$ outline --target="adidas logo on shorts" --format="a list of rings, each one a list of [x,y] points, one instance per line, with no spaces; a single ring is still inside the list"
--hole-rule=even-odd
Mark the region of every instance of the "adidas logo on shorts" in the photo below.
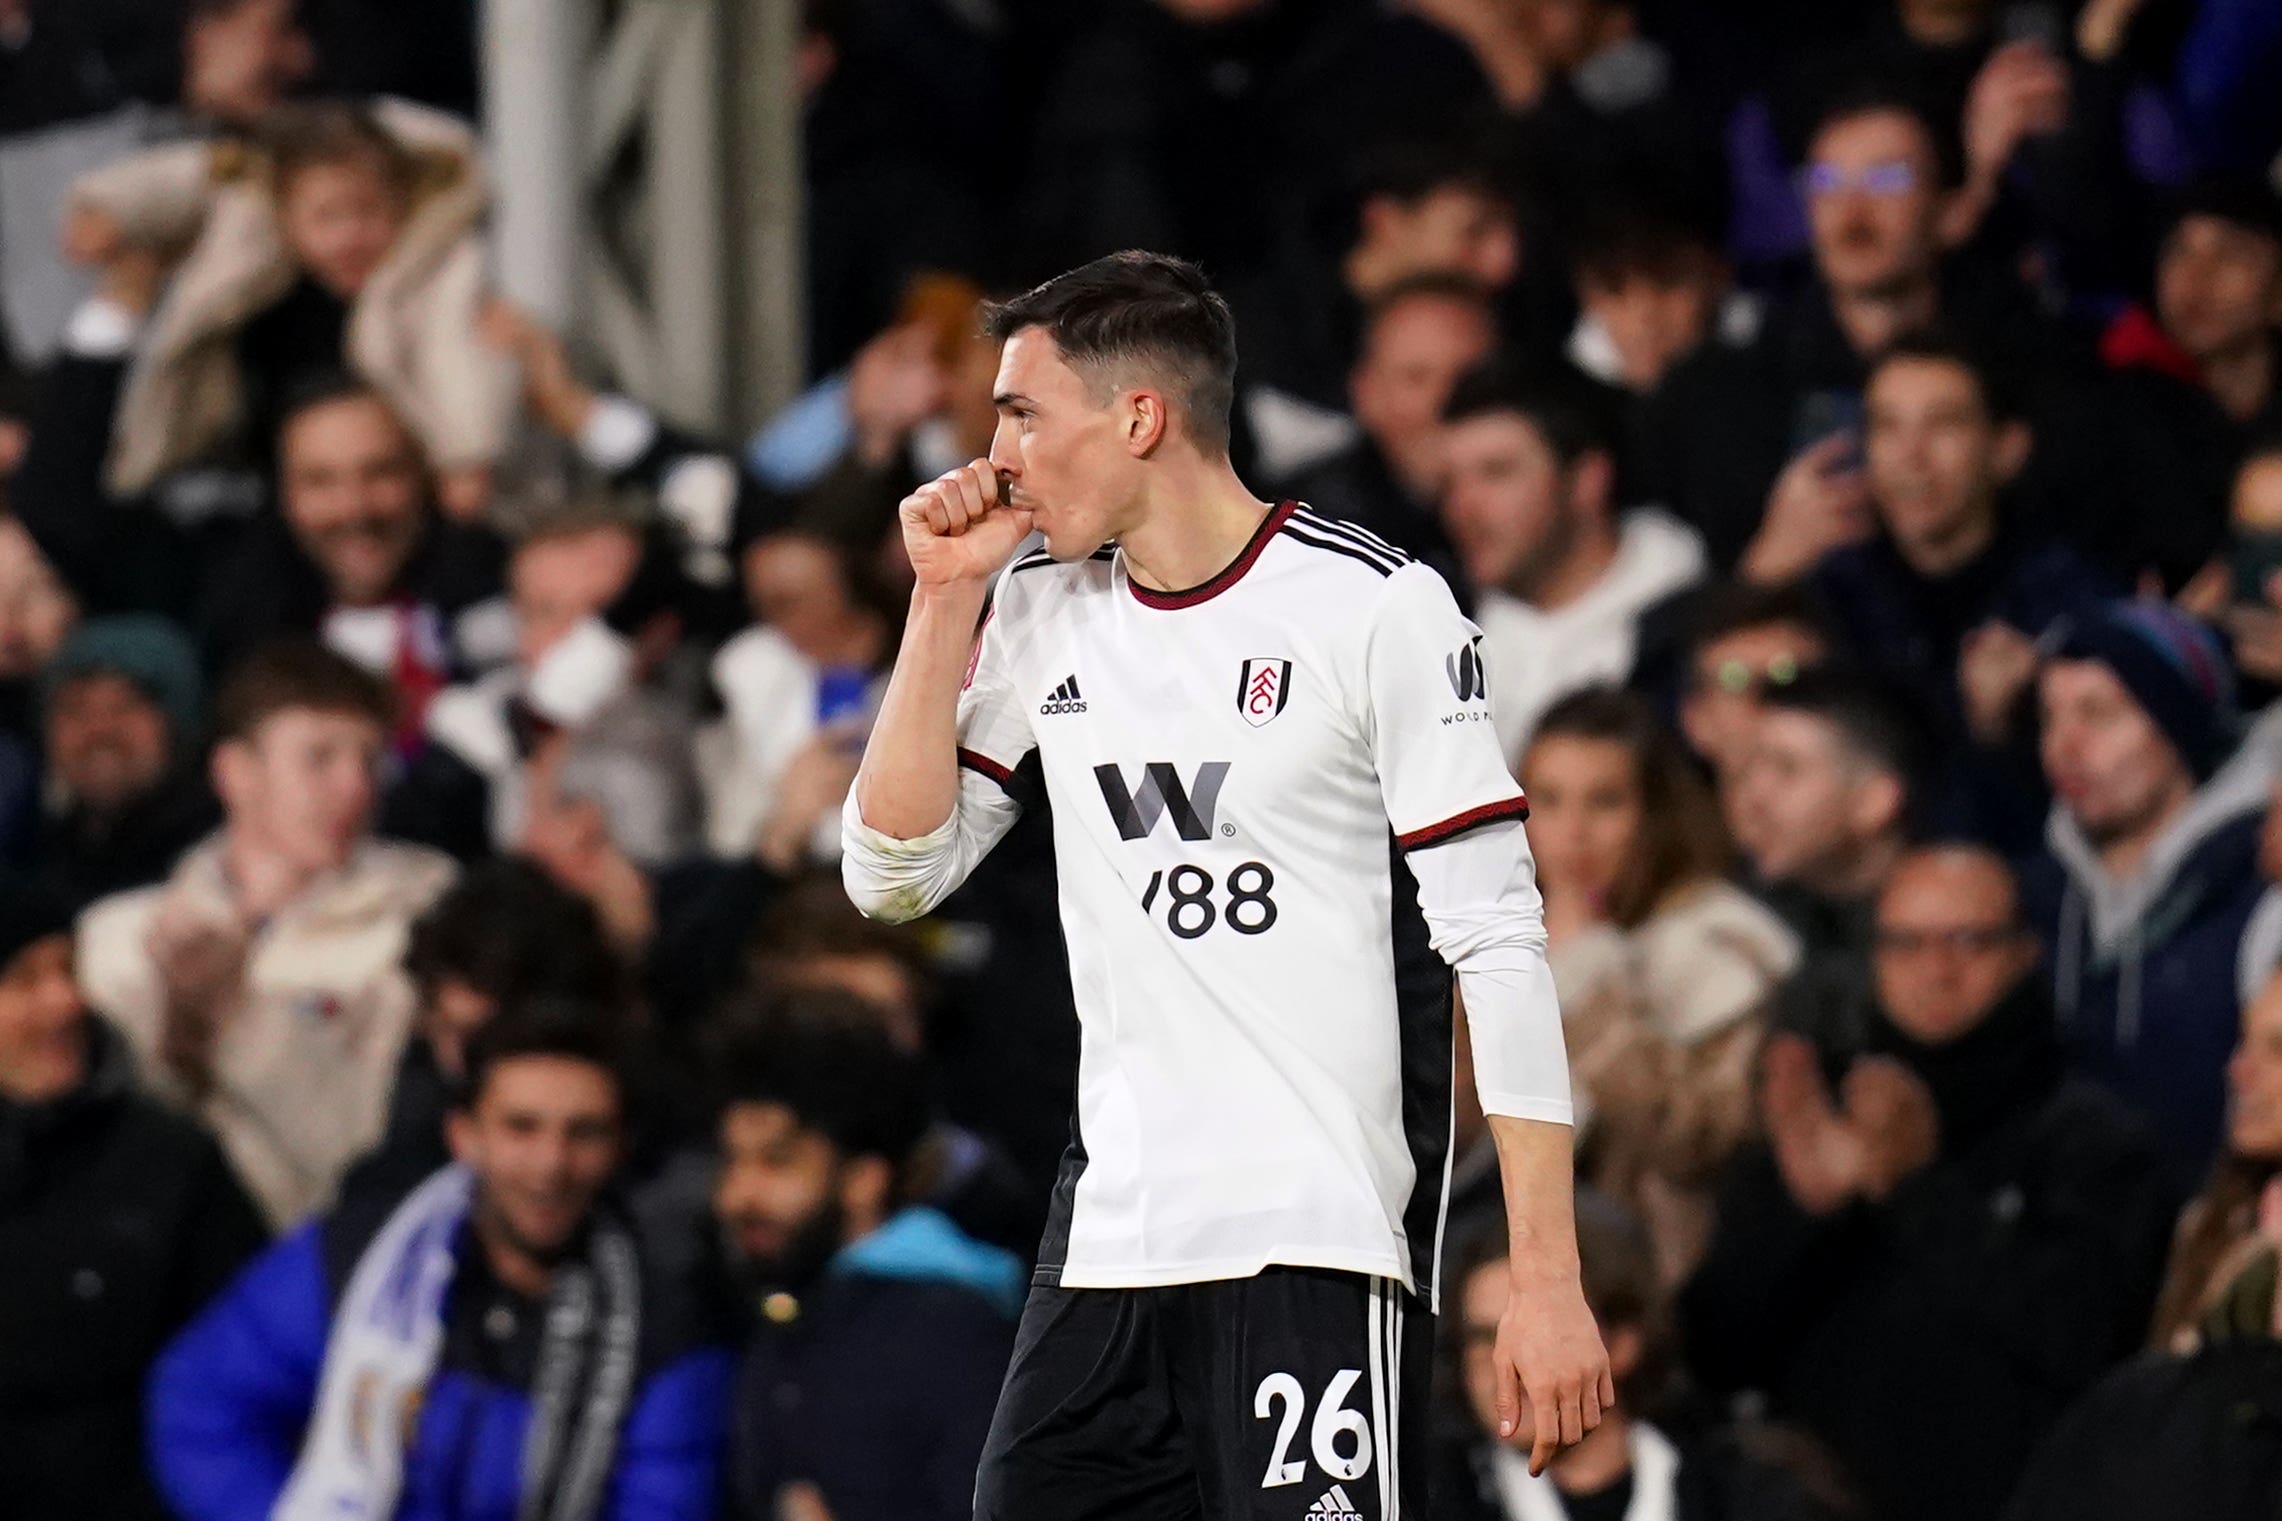
[[[1355,1508],[1342,1486],[1335,1485],[1306,1512],[1311,1521],[1364,1521],[1363,1517]]]
[[[1058,685],[1038,710],[1041,715],[1051,716],[1061,714],[1084,713],[1087,709],[1087,704],[1083,699],[1078,686],[1077,679],[1073,673]]]

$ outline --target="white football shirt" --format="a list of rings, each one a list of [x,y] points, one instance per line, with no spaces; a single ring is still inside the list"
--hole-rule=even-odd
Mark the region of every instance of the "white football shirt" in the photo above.
[[[1447,1190],[1452,1090],[1452,959],[1506,980],[1467,985],[1486,1108],[1567,1123],[1567,1078],[1521,826],[1527,803],[1499,756],[1476,630],[1436,573],[1365,532],[1286,502],[1269,513],[1240,556],[1204,586],[1166,594],[1135,584],[1114,548],[1069,565],[1029,554],[1002,575],[960,701],[961,807],[934,835],[900,842],[866,828],[851,796],[845,874],[856,901],[883,917],[913,917],[948,893],[1040,787],[1051,809],[1065,937],[1082,1037],[1076,1119],[1040,1259],[1040,1281],[1071,1287],[1147,1286],[1248,1276],[1273,1263],[1387,1276],[1430,1294]],[[1444,842],[1496,833],[1500,850],[1490,871],[1413,873]],[[1497,1017],[1529,1025],[1525,1038],[1486,1037],[1476,1000],[1500,1001]]]

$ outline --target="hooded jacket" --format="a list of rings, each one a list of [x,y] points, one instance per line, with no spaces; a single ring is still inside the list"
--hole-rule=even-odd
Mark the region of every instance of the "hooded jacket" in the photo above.
[[[131,243],[161,248],[188,245],[135,360],[118,413],[109,470],[111,492],[124,498],[143,494],[173,468],[207,455],[243,418],[247,391],[237,368],[236,336],[245,325],[290,294],[299,276],[278,224],[277,205],[260,156],[237,144],[188,143],[144,154],[84,177],[73,189],[77,204],[112,216]],[[386,98],[371,105],[379,125],[413,151],[421,169],[408,222],[347,315],[347,364],[385,396],[441,470],[486,463],[503,454],[519,401],[514,366],[481,338],[479,319],[489,294],[479,223],[490,196],[473,133],[449,115]]]
[[[2064,807],[2055,806],[2048,821],[2045,852],[2023,871],[2023,901],[2046,946],[2055,1005],[2077,1064],[2148,1114],[2186,1178],[2199,1176],[2218,1144],[2225,1110],[2224,1068],[2238,1036],[2237,949],[2263,888],[2256,866],[2258,834],[2274,766],[2263,747],[2251,746],[2218,772],[2155,841],[2135,879],[2117,883],[2106,874],[2089,839]]]
[[[263,1222],[211,1137],[194,1124],[135,1094],[127,1045],[107,1024],[90,1018],[86,1076],[72,1092],[48,1102],[27,1105],[0,1097],[0,1494],[11,1521],[155,1521],[164,1514],[143,1476],[141,1393],[145,1369],[167,1339],[264,1243]]]
[[[447,858],[416,847],[367,840],[340,871],[322,879],[249,935],[241,987],[225,1015],[216,1053],[214,1089],[198,1107],[276,1228],[291,1226],[328,1203],[343,1172],[381,1133],[389,1091],[414,1013],[414,992],[400,965],[409,925],[448,885],[454,870]],[[163,1096],[187,1101],[158,1059],[168,998],[147,943],[161,912],[226,929],[238,922],[224,873],[222,835],[186,855],[167,883],[102,899],[85,913],[78,928],[79,970],[91,1002],[119,1022],[144,1065],[144,1083]]]
[[[2099,1087],[2067,1074],[2040,983],[2023,981],[1973,1030],[1940,1048],[1917,1046],[1881,1017],[1873,1022],[1869,1047],[1910,1067],[1932,1092],[1940,1121],[1939,1154],[1880,1203],[1859,1199],[1821,1217],[1801,1210],[1765,1148],[1747,1153],[1723,1189],[1714,1240],[1678,1306],[1690,1366],[1713,1391],[1763,1390],[1777,1419],[1796,1420],[1827,1442],[1856,1478],[1874,1516],[1889,1521],[1994,1521],[2032,1445],[2068,1404],[2143,1340],[2177,1201],[2163,1178],[2159,1148],[2140,1121]]]

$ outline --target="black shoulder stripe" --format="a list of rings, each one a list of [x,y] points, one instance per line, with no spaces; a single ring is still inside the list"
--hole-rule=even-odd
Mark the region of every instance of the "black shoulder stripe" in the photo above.
[[[1390,576],[1398,568],[1350,543],[1319,538],[1288,523],[1279,533],[1312,547],[1347,557],[1367,566],[1382,576]]]
[[[1378,563],[1390,573],[1404,563],[1403,559],[1394,553],[1378,551],[1367,544],[1346,535],[1323,529],[1312,524],[1295,523],[1289,525],[1311,535],[1320,543],[1341,545]]]
[[[1059,563],[1046,551],[1041,549],[1019,558],[1010,565],[1009,574]],[[1116,550],[1114,545],[1106,545],[1094,552],[1088,557],[1090,561],[1106,561],[1115,559]]]
[[[1327,537],[1340,538],[1400,563],[1409,563],[1414,557],[1375,534],[1351,522],[1326,518],[1319,514],[1304,509],[1295,515],[1295,520],[1322,533]]]

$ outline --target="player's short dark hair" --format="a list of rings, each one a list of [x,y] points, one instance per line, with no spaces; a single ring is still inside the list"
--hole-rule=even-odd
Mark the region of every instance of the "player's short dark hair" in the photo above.
[[[1067,363],[1107,380],[1107,371],[1141,367],[1167,383],[1182,411],[1187,432],[1198,450],[1223,454],[1229,445],[1237,356],[1234,319],[1225,300],[1214,291],[1197,265],[1167,255],[1132,249],[1104,257],[1053,278],[1023,294],[984,308],[985,333],[1002,342],[1025,328],[1044,328]]]
[[[425,994],[446,982],[458,982],[504,1006],[537,996],[610,1000],[623,994],[625,972],[588,900],[560,886],[538,865],[520,858],[504,858],[473,867],[411,926],[404,959],[406,973]]]
[[[1952,327],[1936,324],[1906,333],[1889,344],[1870,365],[1866,383],[1889,365],[1903,361],[1933,362],[1950,365],[1966,373],[1973,381],[1983,408],[1993,422],[2007,422],[2019,419],[2023,411],[2017,380],[2011,371],[1985,349]]]
[[[622,1006],[602,1000],[539,994],[510,1003],[471,1033],[466,1046],[465,1070],[455,1096],[459,1108],[470,1109],[479,1101],[493,1073],[512,1060],[546,1057],[583,1063],[605,1072],[617,1093],[622,1113],[626,1106],[631,1049],[631,1027]]]
[[[221,687],[214,709],[214,736],[220,742],[247,741],[273,716],[292,709],[366,717],[385,732],[393,725],[396,704],[391,690],[382,680],[313,639],[296,637],[261,646],[233,670]]]
[[[1921,774],[1927,751],[1923,727],[1902,696],[1885,683],[1859,672],[1832,665],[1805,669],[1790,683],[1766,688],[1761,699],[1767,710],[1799,713],[1817,719],[1832,730],[1842,749],[1856,760],[1910,787]]]
[[[1541,436],[1565,468],[1589,453],[1613,453],[1616,427],[1607,410],[1581,380],[1556,372],[1521,367],[1496,356],[1461,377],[1454,385],[1441,415],[1447,424],[1493,415],[1512,415],[1524,421]]]
[[[845,1156],[877,1156],[901,1171],[927,1132],[932,1118],[921,1058],[896,1046],[874,1007],[855,995],[835,989],[807,987],[769,999],[742,999],[727,1010],[713,1043],[719,1109],[766,1104],[783,1105],[802,1129],[822,1134]]]

